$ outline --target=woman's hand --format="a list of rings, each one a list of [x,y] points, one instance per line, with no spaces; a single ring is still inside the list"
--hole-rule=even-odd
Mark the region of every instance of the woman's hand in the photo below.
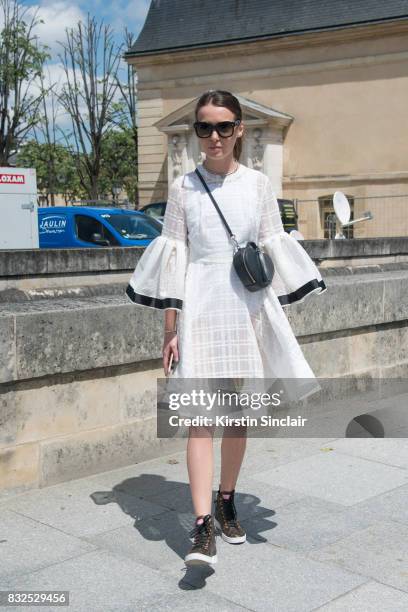
[[[178,345],[178,341],[177,332],[165,332],[164,336],[163,351],[163,364],[165,375],[168,376],[169,374],[169,363],[171,354],[173,354],[173,362],[179,360]]]

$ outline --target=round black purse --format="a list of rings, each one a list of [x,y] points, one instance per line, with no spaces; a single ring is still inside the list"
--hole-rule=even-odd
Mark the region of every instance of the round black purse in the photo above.
[[[268,254],[260,249],[255,242],[249,241],[244,247],[240,247],[235,236],[232,232],[220,209],[200,172],[196,167],[195,171],[200,179],[220,216],[225,226],[234,245],[233,264],[235,271],[247,290],[253,292],[264,288],[272,282],[274,271],[274,266],[272,260]]]

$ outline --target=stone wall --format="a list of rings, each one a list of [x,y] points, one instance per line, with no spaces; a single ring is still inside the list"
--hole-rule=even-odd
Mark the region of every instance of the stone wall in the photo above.
[[[185,448],[186,439],[165,440],[156,438],[155,402],[156,380],[163,377],[161,357],[163,320],[163,312],[134,305],[124,295],[125,283],[112,284],[115,290],[89,295],[35,299],[20,294],[20,301],[1,301],[0,309],[0,490],[4,496],[30,488],[41,487],[118,467]],[[408,364],[408,308],[406,297],[408,290],[408,269],[405,263],[365,267],[321,270],[329,290],[320,296],[310,296],[302,303],[285,310],[307,359],[317,377],[369,376],[382,378],[406,375]],[[102,260],[106,271],[115,270],[121,257],[123,269],[134,263],[134,248],[123,254],[99,249],[91,255],[95,272],[102,274]],[[71,261],[85,254],[65,254],[68,273],[81,274]],[[17,280],[24,267],[20,258],[13,268]],[[343,242],[334,249],[344,249]],[[48,272],[55,272],[50,262]],[[14,276],[10,265],[8,277]]]
[[[63,296],[76,297],[120,292],[120,287],[127,282],[143,251],[141,247],[102,247],[96,248],[52,249],[32,249],[0,250],[0,303]],[[401,268],[403,263],[408,263],[408,237],[403,236],[391,238],[375,238],[344,240],[305,240],[300,243],[314,261],[324,268],[341,267],[341,274],[344,266],[350,266],[354,269],[359,266],[382,264],[391,264]]]

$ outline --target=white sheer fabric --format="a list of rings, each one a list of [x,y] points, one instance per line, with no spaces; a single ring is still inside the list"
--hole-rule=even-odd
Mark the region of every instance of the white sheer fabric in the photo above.
[[[195,172],[190,172],[177,178],[171,186],[166,210],[162,235],[151,242],[140,259],[130,280],[126,293],[134,303],[163,309],[170,307],[179,310],[178,332],[180,360],[174,378],[227,378],[231,379],[272,378],[297,378],[315,381],[315,377],[303,354],[282,307],[303,300],[308,294],[325,291],[326,287],[317,268],[301,245],[284,231],[277,201],[268,176],[240,164],[237,171],[224,177],[209,172],[199,163],[199,169],[239,243],[244,246],[248,240],[258,242],[271,255],[275,268],[273,283],[264,289],[251,293],[243,285],[232,266],[233,246],[219,215]],[[308,390],[321,388],[316,380]],[[298,398],[308,395],[300,391],[293,395]]]
[[[155,238],[145,249],[137,264],[126,291],[129,298],[135,303],[160,309],[172,308],[181,311],[184,294],[184,283],[187,264],[188,249],[187,244],[187,226],[184,214],[179,184],[175,180],[169,192],[163,226],[161,235]]]
[[[283,307],[295,302],[300,303],[311,293],[321,293],[327,289],[318,269],[297,240],[285,231],[282,222],[277,199],[269,179],[265,180],[265,187],[258,238],[260,247],[267,251],[273,260],[275,268],[272,284],[273,288]]]

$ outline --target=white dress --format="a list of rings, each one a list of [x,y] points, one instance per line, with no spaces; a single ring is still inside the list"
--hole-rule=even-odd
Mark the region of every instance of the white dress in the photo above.
[[[189,172],[175,179],[169,191],[162,233],[148,245],[140,258],[126,289],[127,296],[134,304],[161,309],[173,308],[179,311],[178,331],[179,361],[174,374],[174,378],[269,379],[298,379],[297,385],[289,384],[292,399],[301,399],[319,390],[320,386],[304,356],[283,309],[290,304],[302,302],[307,295],[324,292],[327,288],[316,266],[297,240],[284,231],[276,197],[269,178],[263,173],[240,164],[235,172],[224,177],[210,172],[199,163],[198,167],[241,247],[252,240],[269,253],[276,269],[270,286],[255,292],[247,291],[232,266],[233,245],[217,211],[195,172]]]

